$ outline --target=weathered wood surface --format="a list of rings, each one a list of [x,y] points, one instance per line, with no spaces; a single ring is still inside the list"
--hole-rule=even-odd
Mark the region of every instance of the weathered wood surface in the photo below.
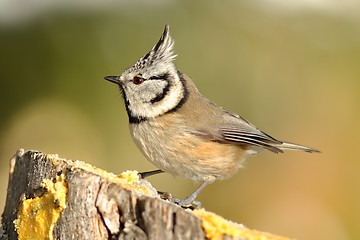
[[[32,231],[34,227],[25,224],[15,227],[14,221],[19,218],[19,210],[26,199],[40,198],[47,190],[43,183],[45,179],[49,179],[56,183],[58,177],[63,176],[66,183],[66,207],[61,211],[60,216],[54,223],[45,239],[122,239],[126,240],[135,239],[143,240],[152,239],[163,239],[167,240],[178,239],[201,240],[210,238],[203,229],[202,220],[191,212],[158,197],[156,191],[149,186],[146,180],[140,180],[135,187],[151,189],[146,194],[141,194],[114,180],[116,176],[101,170],[80,162],[62,159],[55,155],[48,155],[40,152],[19,150],[11,161],[10,168],[9,182],[5,209],[2,215],[2,227],[0,231],[0,239],[18,239],[21,226],[25,231]],[[232,237],[224,234],[221,239],[257,239],[249,237]],[[55,199],[49,209],[59,208],[60,200]],[[265,239],[286,239],[284,238],[261,238]],[[31,214],[37,214],[34,210]],[[24,219],[27,215],[20,217]]]

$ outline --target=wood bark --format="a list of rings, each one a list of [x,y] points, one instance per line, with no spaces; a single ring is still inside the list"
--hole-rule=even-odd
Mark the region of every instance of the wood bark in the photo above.
[[[201,219],[183,208],[154,196],[141,195],[134,190],[126,188],[122,185],[111,180],[95,171],[80,167],[72,161],[59,158],[55,155],[48,155],[40,152],[19,150],[10,163],[9,182],[5,209],[2,215],[2,226],[0,230],[0,239],[18,239],[18,234],[14,225],[14,220],[18,218],[19,208],[25,199],[30,199],[40,196],[44,190],[41,186],[44,179],[56,179],[60,174],[64,174],[67,187],[66,207],[62,212],[53,229],[53,239],[122,239],[126,240],[137,239],[141,240],[154,239],[163,239],[167,240],[178,239],[201,240],[206,239],[206,234],[202,228]],[[223,239],[236,239],[229,236],[224,236]],[[237,239],[251,239],[242,237]],[[58,164],[53,164],[55,159]]]

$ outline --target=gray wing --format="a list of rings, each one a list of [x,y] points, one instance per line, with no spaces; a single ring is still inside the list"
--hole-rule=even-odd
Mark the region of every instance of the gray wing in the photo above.
[[[263,148],[276,153],[280,153],[284,152],[279,148],[283,142],[276,139],[256,128],[256,127],[246,120],[238,116],[228,112],[224,117],[224,121],[219,128],[220,133],[223,140],[235,143]]]
[[[265,133],[255,128],[256,129],[245,129],[233,127],[222,127],[221,129],[220,127],[220,132],[224,140],[240,144],[248,145],[252,145],[258,147],[264,148],[270,151],[277,153],[279,153],[283,152],[280,148],[276,147],[276,145],[280,145],[283,143],[281,141],[277,140]]]
[[[284,142],[278,140],[263,132],[258,129],[253,125],[244,119],[236,115],[227,112],[222,121],[212,124],[206,129],[202,129],[198,126],[196,130],[190,131],[194,134],[208,140],[227,144],[231,143],[233,144],[237,144],[246,148],[251,149],[252,146],[256,152],[256,148],[263,148],[275,153],[280,153],[284,152],[280,148]]]

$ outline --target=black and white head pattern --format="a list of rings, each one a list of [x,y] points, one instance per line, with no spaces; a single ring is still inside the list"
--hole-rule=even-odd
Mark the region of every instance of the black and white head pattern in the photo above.
[[[185,83],[181,80],[173,62],[176,56],[173,52],[174,45],[174,41],[169,34],[169,27],[166,25],[163,33],[160,39],[151,51],[126,70],[119,78],[119,84],[122,91],[126,107],[129,117],[130,123],[136,123],[164,114],[177,108],[182,104],[186,94]]]

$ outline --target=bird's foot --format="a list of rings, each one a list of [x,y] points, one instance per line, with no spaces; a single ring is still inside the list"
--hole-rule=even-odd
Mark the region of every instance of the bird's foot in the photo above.
[[[173,196],[169,193],[165,192],[159,192],[158,190],[158,194],[159,194],[161,199],[166,200],[179,206],[183,208],[194,210],[193,209],[201,208],[202,206],[201,202],[199,201],[195,201],[194,198],[190,197],[192,198],[189,197],[185,199],[180,199],[172,197]]]

